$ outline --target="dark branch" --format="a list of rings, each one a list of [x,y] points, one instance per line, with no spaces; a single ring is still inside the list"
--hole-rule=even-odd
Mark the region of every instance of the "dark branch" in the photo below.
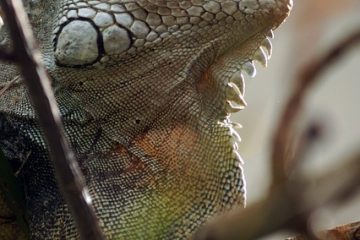
[[[45,68],[40,61],[40,53],[36,46],[35,42],[27,16],[22,5],[22,1],[16,0],[0,0],[2,9],[6,17],[16,56],[17,62],[22,74],[34,107],[37,113],[39,123],[42,128],[49,147],[50,155],[54,165],[56,175],[60,189],[71,212],[74,218],[80,234],[81,239],[94,239],[99,240],[104,238],[99,226],[91,203],[91,199],[85,185],[84,178],[80,171],[74,154],[64,136],[64,130],[60,118],[60,114],[51,87],[50,80],[46,72]]]
[[[316,61],[309,63],[299,75],[296,84],[294,92],[285,107],[278,124],[276,133],[273,141],[272,164],[273,180],[275,186],[286,180],[287,176],[287,172],[286,168],[291,160],[291,151],[289,144],[294,136],[293,132],[295,125],[303,106],[304,100],[308,91],[314,84],[321,74],[327,70],[332,64],[338,60],[352,47],[360,42],[360,30],[359,30],[338,44],[332,49],[322,58]]]

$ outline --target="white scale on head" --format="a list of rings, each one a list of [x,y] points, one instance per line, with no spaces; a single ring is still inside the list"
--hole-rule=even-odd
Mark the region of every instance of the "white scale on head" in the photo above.
[[[99,58],[101,53],[101,49],[104,49],[105,53],[109,55],[115,54],[119,54],[127,50],[131,44],[130,36],[127,30],[117,25],[112,24],[104,28],[101,32],[96,29],[100,20],[96,21],[97,25],[92,24],[90,21],[79,19],[75,19],[68,22],[61,30],[57,38],[56,45],[55,56],[59,64],[68,66],[87,65],[96,62]],[[99,41],[99,37],[103,40]],[[99,46],[99,44],[103,44],[103,46]]]
[[[98,34],[96,30],[92,24],[86,21],[78,20],[74,20],[65,25],[59,35],[57,40],[56,47],[55,56],[57,60],[60,64],[67,65],[81,65],[90,64],[95,61],[99,55],[99,51],[97,37],[98,39]]]
[[[55,56],[58,64],[66,66],[82,66],[94,64],[98,61],[105,55],[113,55],[120,54],[129,49],[132,43],[132,37],[143,38],[147,36],[149,29],[145,23],[133,19],[131,15],[126,19],[125,13],[113,15],[107,12],[101,11],[100,7],[105,11],[106,6],[94,6],[94,8],[87,7],[83,7],[76,10],[71,9],[59,20],[62,25],[56,33],[55,44]],[[99,5],[109,5],[104,3]]]

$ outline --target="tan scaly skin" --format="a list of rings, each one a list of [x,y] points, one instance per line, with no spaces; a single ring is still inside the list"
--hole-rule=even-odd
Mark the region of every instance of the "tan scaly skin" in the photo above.
[[[61,111],[67,135],[72,144],[87,182],[100,223],[108,239],[188,239],[200,225],[206,222],[210,217],[234,207],[243,207],[245,200],[245,189],[240,157],[237,151],[235,124],[230,121],[229,114],[240,110],[245,106],[243,72],[254,75],[253,59],[265,64],[271,52],[269,37],[288,15],[292,5],[292,0],[195,0],[175,1],[153,0],[103,0],[99,1],[77,0],[32,0],[27,4],[35,33],[41,47],[45,64],[53,80],[53,86]],[[74,224],[57,188],[51,164],[46,153],[44,141],[39,130],[23,84],[17,82],[0,96],[0,146],[15,169],[22,165],[20,177],[24,184],[28,219],[32,239],[79,239]],[[14,66],[0,63],[0,84],[4,86],[19,75]]]

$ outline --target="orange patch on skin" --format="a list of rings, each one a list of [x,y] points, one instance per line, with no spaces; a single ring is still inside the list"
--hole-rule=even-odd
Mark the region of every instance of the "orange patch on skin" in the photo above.
[[[209,67],[203,74],[199,80],[196,84],[196,88],[199,93],[203,93],[207,91],[209,91],[209,89],[212,89],[212,72],[210,68]]]
[[[199,134],[193,128],[189,127],[182,123],[178,123],[175,125],[167,126],[160,128],[153,128],[137,136],[131,143],[131,148],[136,149],[140,151],[141,157],[135,154],[125,146],[118,145],[112,150],[120,156],[124,168],[120,171],[115,171],[113,175],[137,175],[142,176],[128,188],[137,188],[153,186],[159,188],[159,186],[168,186],[168,181],[175,181],[176,190],[180,188],[188,192],[194,190],[206,182],[206,171],[204,171],[204,165],[203,160],[207,158],[199,154],[202,146],[199,141]]]
[[[143,162],[142,162],[140,158],[134,155],[125,147],[121,145],[117,145],[115,149],[113,150],[122,156],[128,156],[130,157],[129,161],[130,159],[131,164],[122,171],[127,174],[136,171],[140,171],[145,170],[145,166]]]
[[[190,169],[195,163],[192,159],[195,149],[195,144],[198,139],[198,135],[195,131],[183,124],[179,123],[177,125],[170,127],[166,127],[162,129],[152,129],[134,140],[134,144],[143,150],[145,154],[146,154],[156,161],[166,169],[171,172],[175,172],[181,174],[188,174]],[[158,138],[163,138],[160,145],[158,139]]]

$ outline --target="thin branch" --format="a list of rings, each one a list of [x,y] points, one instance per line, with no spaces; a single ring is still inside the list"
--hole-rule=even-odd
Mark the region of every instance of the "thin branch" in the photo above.
[[[319,76],[335,62],[341,58],[349,49],[360,42],[360,30],[358,30],[333,48],[322,58],[317,61],[309,63],[307,67],[305,67],[303,72],[299,76],[296,82],[295,90],[287,104],[278,124],[276,133],[273,141],[272,164],[273,179],[275,187],[279,183],[283,182],[287,177],[287,172],[285,168],[288,164],[290,154],[289,153],[289,144],[293,136],[293,129],[303,106],[304,100],[308,91],[319,78]]]
[[[8,90],[13,86],[20,82],[21,79],[20,76],[17,76],[15,77],[11,80],[10,81],[3,84],[0,84],[0,97],[2,97],[4,93]]]
[[[51,159],[53,160],[55,172],[61,192],[75,220],[81,239],[92,239],[99,240],[104,239],[96,218],[89,194],[86,188],[84,178],[81,173],[74,154],[64,136],[64,130],[60,118],[60,113],[53,93],[51,89],[50,80],[47,74],[44,66],[40,62],[41,56],[39,51],[36,46],[29,22],[21,1],[15,0],[1,0],[0,2],[8,23],[11,36],[14,46],[14,52],[34,107],[37,113],[39,123],[44,132],[49,148]]]
[[[360,240],[360,222],[356,222],[352,223],[336,227],[332,229],[320,232],[318,235],[320,239],[331,240],[339,240],[343,239]],[[285,240],[307,240],[309,239],[305,236],[298,236],[294,237],[290,237]]]

